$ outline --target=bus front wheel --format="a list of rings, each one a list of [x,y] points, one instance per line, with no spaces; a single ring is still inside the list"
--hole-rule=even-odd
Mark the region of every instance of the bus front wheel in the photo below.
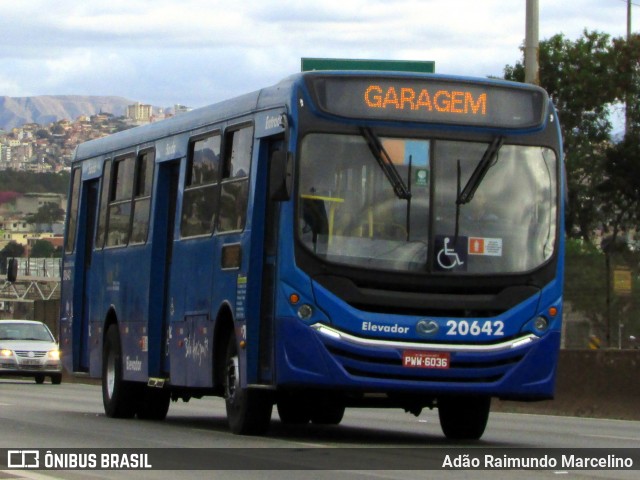
[[[296,425],[307,424],[311,420],[312,412],[309,401],[305,396],[283,392],[277,400],[277,410],[282,423],[292,425]]]
[[[107,416],[115,418],[132,418],[136,412],[134,385],[123,380],[122,361],[122,354],[119,331],[117,325],[114,324],[109,327],[106,333],[105,342],[103,348],[102,377],[102,393],[105,412]]]
[[[268,430],[271,418],[273,404],[270,398],[263,391],[250,389],[241,387],[241,371],[236,339],[234,335],[230,335],[225,356],[224,389],[224,394],[228,423],[233,434],[256,435],[264,434]]]
[[[490,408],[491,398],[482,396],[481,397],[469,396],[442,397],[438,399],[438,410],[441,428],[446,437],[453,440],[478,440],[483,435],[488,419]]]

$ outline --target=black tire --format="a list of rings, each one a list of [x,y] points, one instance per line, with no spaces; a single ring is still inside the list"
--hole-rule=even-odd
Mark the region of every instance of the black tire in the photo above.
[[[36,374],[34,378],[35,378],[35,382],[38,384],[43,384],[45,380],[45,375],[43,374]]]
[[[61,384],[62,380],[62,374],[52,374],[50,378],[51,378],[51,383],[55,385],[57,385]]]
[[[113,418],[131,418],[136,414],[135,391],[136,385],[123,380],[122,359],[120,337],[117,325],[113,324],[107,330],[103,348],[102,377],[102,390],[103,402],[106,415]]]
[[[224,394],[228,423],[232,433],[246,435],[263,435],[268,430],[271,418],[273,403],[264,391],[241,388],[241,384],[239,358],[235,336],[231,334],[229,338],[225,355],[224,372]]]
[[[491,397],[466,396],[458,397],[443,397],[438,399],[438,410],[441,428],[446,437],[453,440],[479,440],[484,433],[489,416]]]
[[[342,421],[345,411],[345,405],[337,403],[320,404],[312,413],[311,418],[312,423],[322,425],[337,425]]]
[[[290,425],[301,425],[309,423],[312,416],[312,412],[308,401],[302,396],[286,393],[282,393],[277,400],[277,408],[278,414],[282,423]]]
[[[169,409],[171,397],[169,391],[156,388],[145,387],[142,393],[142,398],[137,407],[137,418],[145,420],[164,420],[166,417]]]

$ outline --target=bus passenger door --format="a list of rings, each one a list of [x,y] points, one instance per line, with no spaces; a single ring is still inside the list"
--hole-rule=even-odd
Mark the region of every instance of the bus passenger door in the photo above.
[[[81,299],[82,305],[74,305],[74,309],[80,313],[80,323],[73,326],[74,345],[78,346],[74,350],[74,371],[88,372],[89,368],[89,344],[90,300],[88,295],[92,261],[94,231],[95,231],[96,212],[98,201],[98,180],[91,180],[83,184],[78,225],[85,228],[78,228],[77,259],[82,259],[80,265],[76,265],[76,271],[83,272],[76,278],[81,278],[80,285],[76,285],[74,297]],[[82,289],[79,293],[77,289]]]
[[[265,172],[260,172],[262,177],[266,180],[264,184],[256,188],[256,200],[259,195],[265,198],[265,202],[254,201],[254,209],[259,205],[264,205],[264,212],[254,211],[254,223],[259,218],[263,217],[262,252],[262,271],[259,313],[260,322],[258,334],[259,342],[259,350],[257,355],[258,371],[257,383],[270,384],[274,381],[275,375],[273,368],[275,360],[274,355],[274,316],[276,289],[276,272],[280,203],[270,198],[270,188],[269,184],[270,172],[273,165],[273,157],[275,152],[281,152],[286,149],[285,143],[282,137],[262,139],[260,156],[268,157],[268,163],[262,159],[261,165],[266,166]]]
[[[169,367],[169,358],[167,344],[167,335],[169,310],[168,293],[170,282],[176,209],[176,202],[178,189],[180,166],[179,160],[158,163],[158,172],[153,223],[151,280],[149,300],[148,339],[149,377],[168,377]]]

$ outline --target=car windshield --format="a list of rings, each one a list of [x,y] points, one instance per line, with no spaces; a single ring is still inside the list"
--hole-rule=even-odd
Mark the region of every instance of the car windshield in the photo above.
[[[24,340],[45,341],[50,342],[54,341],[48,329],[42,324],[2,322],[0,325],[0,340]]]
[[[518,273],[538,267],[552,256],[556,237],[557,203],[556,181],[557,161],[554,151],[542,147],[511,145],[506,141],[496,147],[480,179],[474,182],[472,192],[464,202],[459,202],[460,194],[491,146],[491,142],[472,142],[382,137],[378,139],[393,165],[394,173],[407,187],[409,195],[397,195],[399,181],[393,182],[365,138],[359,135],[318,134],[306,135],[301,145],[298,191],[298,235],[304,245],[317,256],[331,262],[376,269],[473,274]]]

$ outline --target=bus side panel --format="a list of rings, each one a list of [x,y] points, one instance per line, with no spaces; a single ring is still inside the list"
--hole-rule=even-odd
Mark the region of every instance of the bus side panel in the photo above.
[[[211,348],[213,344],[213,325],[207,313],[197,315],[186,315],[183,321],[174,323],[172,330],[172,343],[176,353],[171,360],[171,368],[180,374],[177,379],[171,376],[171,384],[178,385],[204,387],[211,387],[213,377],[213,363],[211,359]]]
[[[204,380],[199,374],[194,377],[189,370],[199,369],[205,364],[212,365],[211,354],[212,343],[204,341],[209,332],[213,332],[213,325],[210,317],[213,274],[213,265],[219,265],[219,256],[215,251],[211,237],[177,240],[174,245],[173,259],[171,267],[170,284],[167,295],[170,330],[169,338],[170,358],[170,376],[172,384],[184,386],[198,386],[203,387],[212,385],[212,376],[207,377],[204,384],[190,382]],[[196,327],[206,330],[206,334],[202,331],[191,331]]]
[[[66,371],[70,372],[74,372],[73,355],[73,334],[72,330],[73,320],[73,294],[75,283],[74,281],[75,277],[73,273],[75,270],[75,254],[65,254],[63,261],[62,268],[60,325],[59,326],[59,342],[61,350],[62,363]]]
[[[109,304],[105,306],[105,296],[106,292],[102,280],[104,276],[104,252],[101,250],[95,250],[93,254],[91,275],[89,277],[89,290],[91,294],[89,308],[89,373],[91,377],[100,377],[102,368],[102,350],[105,322],[109,308]]]
[[[147,356],[148,348],[148,336],[146,320],[148,316],[148,301],[150,261],[150,248],[141,245],[127,248],[116,248],[106,249],[104,253],[104,270],[100,284],[104,285],[105,293],[105,301],[103,305],[105,313],[112,307],[119,327],[123,358],[123,375],[125,380],[140,381],[147,381],[148,360]]]

